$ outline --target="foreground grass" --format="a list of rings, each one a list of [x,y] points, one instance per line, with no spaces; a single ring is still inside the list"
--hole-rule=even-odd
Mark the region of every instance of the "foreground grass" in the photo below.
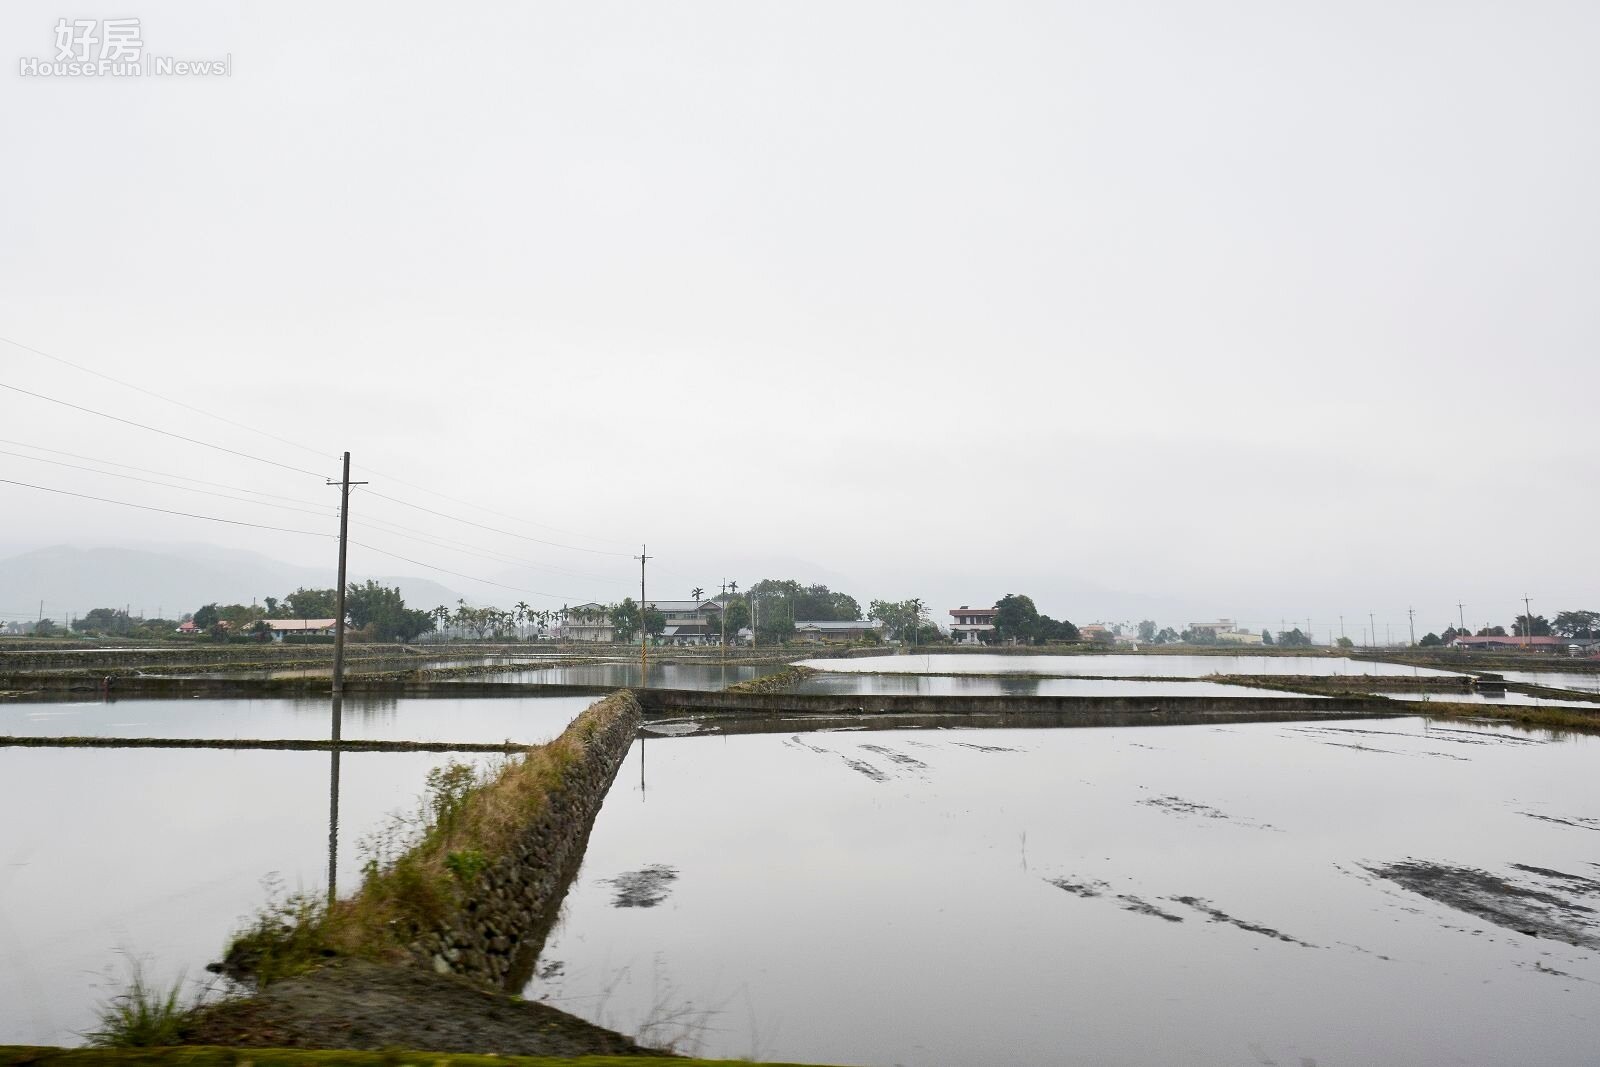
[[[566,1058],[509,1056],[391,1050],[379,1051],[241,1049],[214,1047],[143,1049],[65,1049],[52,1047],[0,1046],[0,1067],[91,1067],[103,1064],[118,1067],[620,1067],[668,1062],[690,1067],[701,1065],[731,1065],[740,1061],[620,1056]],[[798,1064],[773,1064],[768,1067],[806,1067]]]

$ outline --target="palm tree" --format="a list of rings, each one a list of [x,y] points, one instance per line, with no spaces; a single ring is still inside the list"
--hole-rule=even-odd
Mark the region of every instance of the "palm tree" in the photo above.
[[[520,632],[520,625],[530,617],[530,606],[525,602],[518,602],[514,607],[515,618],[519,628],[519,636],[526,636]]]
[[[730,594],[737,594],[738,590],[738,585],[737,581],[730,581],[729,586],[729,590]]]
[[[696,587],[690,591],[692,597],[697,603],[704,597],[704,589],[700,587]]]

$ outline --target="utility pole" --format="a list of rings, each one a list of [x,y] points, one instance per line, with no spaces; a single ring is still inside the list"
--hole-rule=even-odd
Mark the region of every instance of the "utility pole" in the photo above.
[[[1532,620],[1530,598],[1525,595],[1524,598],[1525,609],[1524,622],[1524,647],[1527,648],[1531,643]]]
[[[1340,635],[1342,641],[1345,637],[1345,622],[1342,613],[1339,617]]]
[[[1459,632],[1464,635],[1466,630],[1464,622],[1464,603],[1458,602],[1458,614]]]
[[[640,687],[647,686],[648,644],[648,635],[646,623],[645,578],[645,567],[648,557],[645,544],[641,544],[641,555],[635,558],[641,563],[641,591],[639,612],[640,616],[641,651],[641,668]]]
[[[1410,632],[1410,646],[1414,648],[1416,645],[1416,641],[1414,627],[1414,608],[1408,608],[1408,613]]]
[[[364,482],[350,482],[350,454],[347,450],[343,455],[341,480],[337,482],[327,481],[328,486],[337,485],[341,490],[338,568],[338,582],[336,593],[335,643],[332,682],[333,707],[332,714],[332,739],[336,744],[341,737],[340,703],[342,698],[347,576],[348,514],[351,484],[368,484]]]
[[[1376,631],[1375,627],[1374,614],[1369,611],[1369,637],[1370,643],[1369,648],[1376,646]]]

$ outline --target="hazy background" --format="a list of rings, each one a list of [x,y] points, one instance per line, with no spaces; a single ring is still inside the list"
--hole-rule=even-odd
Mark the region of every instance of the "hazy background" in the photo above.
[[[303,468],[301,474],[203,449],[0,389],[0,438],[321,503],[306,516],[0,455],[0,478],[175,509],[330,533],[336,453],[348,447],[375,491],[586,552],[520,540],[358,493],[351,517],[383,519],[478,554],[366,530],[357,539],[457,575],[352,548],[356,573],[424,576],[477,601],[549,606],[637,593],[637,542],[650,542],[653,598],[775,575],[830,582],[861,599],[923,596],[937,609],[1029,591],[1045,612],[1075,620],[1233,616],[1262,627],[1376,614],[1400,633],[1414,603],[1421,632],[1454,621],[1509,623],[1527,592],[1537,612],[1600,606],[1589,537],[1595,526],[1600,150],[1600,8],[1591,3],[684,3],[68,5],[10,1],[0,22],[0,335],[310,448],[257,436],[0,343],[0,381]],[[0,484],[0,553],[65,544],[152,548],[206,542],[332,573],[332,541],[160,515]],[[48,80],[16,76],[18,58],[52,56],[56,19],[135,17],[150,54],[234,60],[232,78]],[[400,484],[398,479],[494,510],[478,511]]]

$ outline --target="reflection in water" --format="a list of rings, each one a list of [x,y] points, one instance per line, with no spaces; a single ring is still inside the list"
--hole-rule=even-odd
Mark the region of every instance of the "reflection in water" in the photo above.
[[[1048,730],[845,731],[675,740],[657,747],[657,797],[645,805],[607,803],[600,811],[579,880],[527,995],[632,1033],[669,1003],[730,1006],[724,1024],[706,1028],[701,1055],[747,1056],[752,1032],[763,1034],[763,1059],[815,1063],[902,1063],[928,1067],[975,1063],[1490,1063],[1593,1064],[1600,954],[1569,941],[1527,934],[1380,877],[1384,865],[1414,859],[1535,887],[1567,923],[1589,923],[1600,895],[1589,876],[1599,812],[1592,777],[1600,740],[1398,719],[1331,723]],[[618,907],[617,879],[659,867],[675,871],[671,895],[657,908]]]
[[[331,905],[337,898],[338,827],[339,823],[340,749],[336,746],[330,752],[330,771],[328,835],[328,900]]]

